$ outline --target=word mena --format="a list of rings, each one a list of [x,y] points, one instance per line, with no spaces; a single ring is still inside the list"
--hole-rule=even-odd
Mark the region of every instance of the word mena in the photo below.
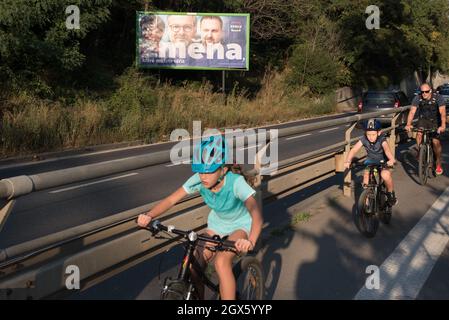
[[[187,54],[193,59],[215,59],[222,60],[226,58],[228,60],[242,60],[242,49],[240,45],[236,43],[232,43],[226,44],[226,50],[224,45],[220,43],[205,45],[201,43],[192,43],[186,47],[185,43],[178,43],[164,42],[160,44],[159,53],[159,58],[178,58],[185,59]]]

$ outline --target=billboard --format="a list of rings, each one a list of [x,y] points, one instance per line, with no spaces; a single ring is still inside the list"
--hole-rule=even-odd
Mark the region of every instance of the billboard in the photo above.
[[[156,12],[145,12],[137,11],[136,16],[136,63],[138,67],[145,68],[197,69],[208,70],[249,70],[249,14],[191,13]]]

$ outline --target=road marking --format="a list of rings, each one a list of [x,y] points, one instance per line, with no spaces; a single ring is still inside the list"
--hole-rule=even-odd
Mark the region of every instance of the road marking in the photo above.
[[[114,177],[97,181],[83,184],[82,185],[74,186],[57,190],[53,191],[48,192],[50,193],[58,193],[67,191],[84,187],[109,181],[125,178],[131,176],[138,175],[138,173],[132,173],[124,175],[115,177]]]
[[[449,241],[449,186],[416,225],[402,241],[388,258],[384,262],[380,268],[380,288],[370,290],[364,287],[358,292],[354,299],[359,300],[377,300],[408,299],[416,299],[422,287],[429,276],[436,262],[442,253]]]
[[[186,164],[190,164],[191,162],[191,160],[186,160],[188,161],[182,161],[177,163],[169,164],[171,165],[166,165],[166,167],[179,166],[177,165]]]
[[[258,145],[248,146],[250,147],[239,148],[239,150],[243,150],[259,147],[263,145],[261,144],[256,144]]]
[[[63,160],[80,158],[99,155],[123,151],[127,151],[140,148],[148,147],[150,145],[140,145],[138,146],[134,146],[114,149],[99,151],[83,154],[74,155],[58,157],[54,158],[47,159],[35,161],[31,161],[22,163],[13,164],[0,166],[0,170],[10,169],[20,167],[25,167],[35,165],[39,165],[41,164],[54,162]]]
[[[339,129],[339,127],[335,127],[333,128],[327,129],[319,131],[320,133],[321,131],[321,133],[335,130]]]
[[[309,133],[307,134],[305,134],[297,136],[290,137],[285,139],[286,140],[290,140],[304,137],[312,135]]]

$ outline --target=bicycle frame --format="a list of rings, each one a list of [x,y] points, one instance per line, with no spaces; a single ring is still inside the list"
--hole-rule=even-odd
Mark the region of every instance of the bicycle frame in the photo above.
[[[382,198],[382,186],[384,183],[381,173],[385,166],[385,164],[371,164],[373,165],[368,165],[369,171],[369,179],[368,188],[372,189],[372,194],[374,198],[374,208],[370,208],[372,213],[373,212],[379,212],[380,206],[384,204],[379,202]],[[375,170],[377,170],[377,173],[378,177],[376,178],[375,174]]]
[[[193,231],[184,231],[175,229],[173,226],[164,226],[157,220],[152,223],[151,228],[152,232],[155,234],[162,230],[183,236],[183,238],[187,239],[187,244],[179,271],[177,279],[166,278],[163,290],[167,290],[169,282],[182,282],[188,285],[187,290],[186,299],[189,300],[194,289],[194,285],[191,280],[191,266],[194,268],[203,283],[212,290],[217,293],[219,293],[219,285],[214,284],[205,274],[198,265],[194,253],[199,241],[211,243],[217,245],[214,247],[216,251],[232,251],[236,253],[235,242],[222,239],[218,236],[211,237],[200,235]],[[251,251],[247,253],[254,253]]]
[[[427,149],[426,150],[426,160],[428,164],[430,166],[429,159],[434,159],[433,152],[434,154],[432,139],[430,136],[431,131],[425,131],[423,135],[423,142]]]
[[[432,134],[436,131],[433,129],[414,129],[414,131],[422,133],[422,140],[418,150],[419,156],[424,149],[424,155],[425,159],[423,159],[423,164],[421,158],[419,160],[419,167],[418,172],[420,179],[421,184],[426,184],[428,178],[430,178],[430,174],[429,169],[433,171],[435,162],[435,157],[432,140]]]
[[[202,282],[208,287],[215,292],[219,292],[219,285],[214,284],[205,274],[201,269],[195,265],[197,261],[194,255],[195,250],[198,245],[198,240],[192,242],[189,238],[183,257],[182,263],[179,270],[177,280],[187,281],[192,287],[189,287],[189,294],[193,288],[193,284],[191,283],[190,274],[190,267],[192,266],[201,278]]]

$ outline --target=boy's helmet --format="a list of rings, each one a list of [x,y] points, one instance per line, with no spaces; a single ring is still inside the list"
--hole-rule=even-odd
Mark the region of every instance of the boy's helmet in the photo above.
[[[215,135],[207,138],[203,138],[198,144],[194,150],[192,164],[192,171],[200,173],[211,173],[216,171],[221,167],[225,165],[227,158],[227,147],[225,139],[220,135]]]
[[[365,131],[379,131],[381,128],[381,123],[376,119],[371,119],[367,120],[364,126]]]

